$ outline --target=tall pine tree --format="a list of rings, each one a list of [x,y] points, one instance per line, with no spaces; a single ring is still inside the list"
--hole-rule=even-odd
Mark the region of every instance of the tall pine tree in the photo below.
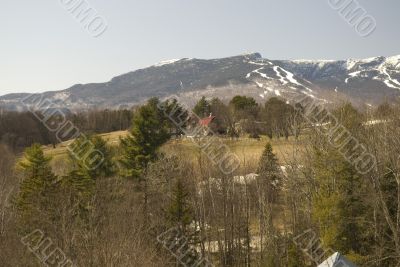
[[[259,179],[265,188],[269,203],[270,202],[275,202],[277,199],[277,194],[282,182],[281,180],[280,169],[276,155],[273,152],[272,145],[268,142],[265,147],[259,162],[258,170],[257,171],[259,175]]]
[[[52,216],[56,208],[52,203],[58,192],[58,187],[57,178],[52,171],[49,163],[51,158],[45,156],[40,144],[35,144],[25,150],[24,159],[19,164],[23,174],[23,179],[20,185],[19,193],[15,201],[21,225],[23,231],[30,227],[38,227],[41,221],[51,222],[54,218]]]
[[[157,152],[160,146],[170,139],[170,134],[168,130],[168,124],[167,119],[161,110],[158,108],[159,104],[159,100],[156,97],[149,100],[147,104],[139,108],[133,119],[133,124],[130,131],[130,135],[125,138],[121,139],[122,155],[120,162],[124,170],[124,176],[129,178],[142,180],[145,176],[143,174],[149,163],[153,161],[157,158]]]

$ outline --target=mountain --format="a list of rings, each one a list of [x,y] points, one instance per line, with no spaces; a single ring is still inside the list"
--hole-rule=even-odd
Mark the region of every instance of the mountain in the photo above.
[[[345,60],[273,60],[265,59],[258,53],[254,53],[225,58],[205,60],[201,59],[181,59],[165,61],[149,67],[124,74],[104,83],[78,84],[64,90],[47,92],[33,96],[49,100],[53,107],[75,110],[98,108],[112,108],[127,107],[144,102],[148,98],[155,96],[162,98],[175,94],[180,96],[182,100],[191,105],[202,95],[209,97],[219,97],[223,99],[228,99],[237,94],[243,94],[255,97],[259,101],[273,95],[283,96],[287,93],[300,93],[324,100],[329,103],[343,98],[358,104],[365,104],[374,105],[386,100],[393,100],[400,95],[400,56],[388,57],[379,57],[357,60],[353,59]],[[0,97],[0,107],[9,110],[22,110],[27,109],[22,100],[30,95],[21,93],[5,95]]]
[[[332,60],[321,60],[315,61],[305,60],[281,61],[278,63],[284,68],[294,73],[298,76],[311,82],[322,89],[329,90],[335,89],[354,102],[378,104],[384,100],[393,100],[399,96],[400,84],[400,56],[394,56],[392,57],[379,57],[357,60],[353,59],[336,61]]]

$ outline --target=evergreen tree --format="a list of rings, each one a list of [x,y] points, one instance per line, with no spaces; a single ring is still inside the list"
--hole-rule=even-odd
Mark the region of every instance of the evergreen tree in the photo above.
[[[262,241],[262,246],[267,249],[262,251],[266,266],[279,266],[279,246],[277,246],[277,238],[279,235],[273,225],[273,205],[278,199],[279,190],[281,181],[280,176],[280,171],[277,158],[273,151],[271,144],[267,143],[260,159],[257,171],[259,176],[257,180],[258,200],[259,207],[258,208],[260,228],[260,237]]]
[[[204,96],[197,102],[197,103],[193,109],[193,112],[198,116],[201,118],[209,116],[210,112],[211,112],[209,100],[208,102]]]
[[[51,221],[52,219],[53,210],[57,208],[52,205],[52,201],[57,194],[58,190],[57,178],[53,173],[49,164],[51,158],[45,156],[40,144],[35,144],[25,150],[24,158],[19,165],[21,167],[23,174],[23,179],[20,185],[20,190],[15,202],[18,212],[20,221],[23,227],[25,227],[33,224],[36,225],[45,217]]]
[[[188,225],[189,226],[193,220],[193,210],[189,201],[189,193],[187,187],[184,182],[182,178],[178,178],[172,191],[172,197],[171,202],[167,210],[166,216],[169,223],[174,227],[178,227],[180,237],[174,241],[180,243],[175,246],[180,247],[180,251],[188,252],[184,258],[184,263],[185,261],[189,267],[200,259],[199,255],[192,246],[199,242],[196,235],[198,234],[197,229],[189,229]],[[179,263],[177,260],[177,266],[186,265]]]
[[[114,174],[114,166],[112,159],[111,151],[104,140],[98,136],[90,136],[82,135],[74,141],[69,147],[69,155],[72,165],[72,170],[63,180],[64,185],[75,191],[81,196],[90,196],[93,191],[96,179],[107,177],[109,177]]]
[[[114,174],[115,169],[114,164],[112,160],[112,154],[110,149],[105,141],[99,136],[89,136],[83,135],[78,138],[70,145],[69,154],[73,167],[73,169],[83,175],[86,175],[93,179],[101,177],[108,177]]]
[[[193,212],[189,202],[189,194],[186,187],[183,182],[181,178],[178,178],[176,182],[175,188],[173,189],[172,196],[172,200],[167,212],[167,217],[170,222],[174,225],[179,227],[182,232],[186,232],[186,227],[191,223],[192,219],[192,214]]]
[[[258,169],[257,171],[259,175],[259,179],[261,183],[265,188],[268,199],[269,202],[273,202],[277,200],[277,194],[282,182],[281,180],[280,169],[276,155],[273,152],[272,145],[268,142],[265,146],[264,150],[260,159]]]
[[[167,142],[170,137],[167,125],[167,119],[163,113],[158,107],[160,103],[157,98],[151,98],[147,104],[139,108],[133,119],[133,125],[130,132],[130,135],[125,138],[121,139],[122,155],[120,162],[125,171],[124,175],[129,178],[142,180],[144,178],[143,173],[150,162],[154,161],[157,157],[157,152],[160,146],[166,142]]]
[[[90,136],[82,135],[69,146],[69,157],[72,164],[72,170],[61,181],[63,192],[65,198],[64,205],[68,206],[70,211],[75,214],[74,223],[82,224],[85,228],[88,224],[89,213],[93,207],[92,201],[95,191],[96,183],[99,179],[109,177],[114,174],[114,165],[112,161],[112,157],[111,152],[106,143],[100,136]]]
[[[186,127],[188,122],[189,114],[187,110],[182,106],[180,105],[176,99],[171,99],[173,100],[167,100],[162,103],[159,103],[159,107],[162,111],[163,109],[164,114],[166,117],[166,124],[169,129],[169,133],[171,134],[175,134],[177,136],[183,133],[182,129]]]
[[[238,96],[233,97],[229,104],[233,107],[235,112],[244,111],[246,111],[250,113],[255,111],[257,109],[258,105],[254,98],[245,96],[241,96],[237,95]]]

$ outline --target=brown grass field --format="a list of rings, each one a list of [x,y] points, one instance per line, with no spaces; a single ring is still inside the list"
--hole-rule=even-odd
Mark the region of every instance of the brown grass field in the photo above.
[[[269,139],[268,137],[262,136],[260,140],[248,138],[240,138],[236,139],[224,138],[219,138],[220,141],[228,146],[231,150],[231,152],[237,155],[243,164],[250,162],[258,161],[267,142],[271,143],[274,151],[281,162],[283,162],[288,158],[290,158],[293,153],[297,153],[299,148],[301,148],[304,138],[303,136],[297,140],[291,136],[288,140],[284,138],[278,139]],[[193,158],[201,152],[195,142],[189,138],[184,138],[180,139],[172,139],[164,145],[161,149],[162,152],[167,153],[177,154],[189,159]],[[63,160],[67,155],[67,146],[73,141],[71,140],[58,144],[55,149],[51,146],[44,146],[44,151],[46,155],[51,156],[55,160]],[[118,146],[120,142],[120,139],[128,135],[128,131],[117,131],[99,135],[111,146]]]

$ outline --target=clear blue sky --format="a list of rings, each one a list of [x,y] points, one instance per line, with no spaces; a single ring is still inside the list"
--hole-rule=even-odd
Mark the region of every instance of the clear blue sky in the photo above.
[[[100,38],[92,38],[64,7],[60,2],[70,0],[1,0],[0,15],[0,95],[13,92],[36,92],[65,89],[76,83],[103,82],[115,76],[168,59],[188,57],[203,58],[215,58],[235,55],[253,51],[260,52],[265,58],[276,59],[341,59],[400,54],[400,0],[357,0],[377,20],[377,30],[368,37],[362,39],[328,4],[328,0],[127,0],[87,0],[107,20],[109,28]]]

